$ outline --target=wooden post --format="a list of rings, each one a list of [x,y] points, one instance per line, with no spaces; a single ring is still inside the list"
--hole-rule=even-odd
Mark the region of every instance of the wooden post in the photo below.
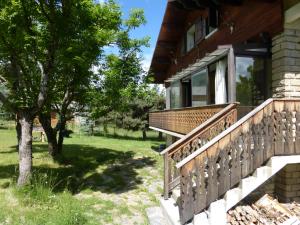
[[[168,153],[165,153],[164,156],[164,198],[166,201],[169,197],[169,168]]]
[[[227,86],[228,94],[228,102],[231,103],[236,102],[236,75],[235,62],[235,58],[233,48],[231,47],[228,54],[228,88]]]

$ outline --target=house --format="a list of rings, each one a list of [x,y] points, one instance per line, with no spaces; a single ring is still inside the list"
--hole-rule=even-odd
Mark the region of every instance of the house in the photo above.
[[[231,213],[241,211],[240,205],[246,202],[252,205],[251,201],[257,193],[268,194],[281,202],[291,203],[300,200],[300,47],[300,0],[168,0],[166,10],[150,68],[155,83],[164,84],[166,88],[166,110],[150,113],[150,128],[167,134],[167,148],[161,153],[164,158],[164,192],[161,204],[167,224],[226,224]],[[284,224],[294,224],[286,220]]]

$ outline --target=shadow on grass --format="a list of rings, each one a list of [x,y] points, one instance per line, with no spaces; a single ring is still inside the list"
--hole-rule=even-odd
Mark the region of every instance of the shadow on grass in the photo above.
[[[94,191],[101,191],[107,193],[122,193],[137,188],[137,186],[143,182],[143,177],[138,174],[136,170],[155,165],[156,161],[149,157],[135,158],[135,153],[132,151],[123,152],[105,148],[97,148],[85,145],[64,145],[63,155],[55,158],[55,161],[61,166],[57,167],[52,167],[46,164],[34,167],[34,170],[42,174],[46,173],[50,175],[55,179],[57,184],[54,190],[56,192],[61,192],[66,189],[70,190],[73,194],[77,193],[83,190],[90,189]],[[3,179],[11,178],[16,175],[16,171],[17,165],[0,165],[0,180]],[[33,152],[47,152],[47,145],[34,145]]]
[[[94,136],[103,137],[114,139],[126,140],[143,141],[163,141],[158,137],[154,137],[153,135],[149,136],[145,139],[142,138],[142,135],[141,137],[137,136],[138,137],[124,135],[116,134],[118,133],[112,134],[108,133],[106,134],[102,132],[98,132],[94,134]]]

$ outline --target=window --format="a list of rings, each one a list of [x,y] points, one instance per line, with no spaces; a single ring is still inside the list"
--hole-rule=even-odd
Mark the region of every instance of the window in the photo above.
[[[208,79],[207,70],[205,69],[192,76],[192,105],[193,107],[198,106],[202,106],[207,104],[207,93]]]
[[[266,71],[266,59],[262,57],[254,57],[248,56],[246,57],[236,57],[236,95],[237,101],[241,103],[241,105],[248,106],[256,106],[262,103],[267,97],[267,84],[266,80],[267,76]]]
[[[195,43],[195,25],[194,25],[192,26],[191,26],[189,30],[187,32],[186,41],[187,39],[186,44],[187,44],[186,48],[187,52],[191,50],[193,47],[194,49]]]
[[[216,31],[218,24],[218,11],[214,8],[210,8],[209,11],[209,17],[205,18],[201,16],[188,30],[186,34],[182,39],[181,52],[182,55],[194,48],[199,42],[209,35]]]
[[[207,19],[206,20],[206,35],[208,35],[215,31],[216,30],[218,26],[218,22],[219,18],[218,17],[218,12],[215,8],[211,7],[209,9],[209,15]]]
[[[181,99],[180,90],[181,86],[180,81],[175,81],[177,82],[173,82],[171,85],[170,98],[171,106],[172,110],[174,108],[180,108],[181,106]]]

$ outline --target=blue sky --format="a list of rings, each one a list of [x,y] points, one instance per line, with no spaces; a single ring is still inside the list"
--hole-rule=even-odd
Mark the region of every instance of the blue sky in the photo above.
[[[151,38],[150,44],[150,48],[145,48],[143,49],[145,61],[144,59],[144,66],[147,70],[151,61],[156,42],[159,32],[166,6],[168,0],[117,0],[121,6],[125,16],[129,14],[131,8],[140,8],[144,9],[145,14],[147,22],[147,24],[137,29],[132,32],[132,37],[137,37],[137,38],[146,36],[150,36]]]

